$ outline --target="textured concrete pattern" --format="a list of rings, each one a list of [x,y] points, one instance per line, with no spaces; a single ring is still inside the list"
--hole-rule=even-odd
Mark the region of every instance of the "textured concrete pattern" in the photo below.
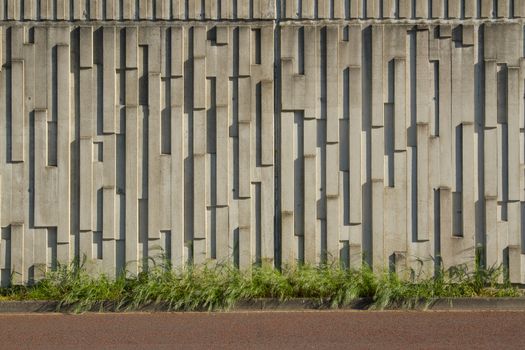
[[[467,19],[490,18],[516,18],[525,17],[525,2],[521,0],[288,0],[280,1],[282,8],[282,17],[290,19]]]
[[[0,20],[76,21],[121,20],[230,20],[234,19],[247,20],[272,20],[278,17],[284,19],[461,19],[465,20],[480,19],[509,19],[525,17],[525,0],[520,0],[0,0]]]
[[[5,20],[71,21],[86,20],[92,21],[105,20],[195,20],[218,19],[227,20],[231,19],[256,20],[274,19],[276,14],[276,0],[0,0],[0,19]]]
[[[476,245],[484,249],[487,266],[506,264],[512,282],[525,282],[522,218],[525,212],[525,137],[523,20],[517,18],[523,1],[464,2],[457,21],[427,20],[371,20],[289,21],[272,11],[274,20],[230,21],[138,21],[143,5],[147,14],[174,7],[173,2],[109,1],[53,2],[53,13],[67,4],[81,4],[91,11],[106,6],[104,22],[62,22],[54,13],[51,21],[0,21],[0,179],[1,189],[0,284],[23,283],[40,278],[45,270],[77,257],[87,257],[91,270],[114,275],[125,267],[131,274],[139,271],[144,261],[164,255],[177,267],[188,262],[233,261],[243,269],[260,262],[283,264],[340,260],[347,266],[358,267],[363,259],[377,271],[390,267],[401,273],[432,274],[436,258],[446,266],[473,263]],[[139,11],[122,22],[107,18],[110,3]],[[236,2],[232,8],[254,15],[267,1]],[[474,12],[504,19],[465,20],[467,4],[483,5]],[[30,8],[11,1],[0,3],[0,9],[16,14]],[[215,2],[185,1],[184,10],[196,6]],[[278,10],[297,3],[290,1],[267,6]],[[456,2],[448,0],[447,17]],[[493,4],[492,11],[482,12],[485,4]],[[328,2],[332,15],[338,2]],[[395,4],[420,4],[424,2],[399,1]],[[298,5],[304,12],[309,8],[304,1]],[[34,9],[45,10],[42,0]],[[369,0],[357,8],[368,9]],[[63,13],[77,14],[74,7]]]

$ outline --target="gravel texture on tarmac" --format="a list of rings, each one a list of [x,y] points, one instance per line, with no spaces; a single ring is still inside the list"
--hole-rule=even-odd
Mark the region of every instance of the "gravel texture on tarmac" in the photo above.
[[[390,311],[380,312],[358,311],[305,311],[301,312],[242,312],[220,313],[119,313],[71,315],[65,314],[0,314],[0,349],[7,349],[239,349],[340,349],[357,348],[420,349],[459,348],[464,349],[525,348],[525,312],[503,311],[450,311],[444,312]]]

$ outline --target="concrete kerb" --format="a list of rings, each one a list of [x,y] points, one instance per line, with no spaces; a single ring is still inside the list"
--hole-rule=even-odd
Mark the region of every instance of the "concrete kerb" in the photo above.
[[[321,311],[338,310],[357,310],[368,311],[372,305],[372,298],[361,298],[346,306],[333,308],[329,301],[304,298],[297,298],[283,301],[276,299],[261,299],[240,301],[227,310],[216,310],[220,312],[267,311],[296,311],[317,310]],[[423,311],[480,311],[484,310],[491,311],[525,311],[525,297],[514,298],[446,298],[414,302],[410,310]],[[74,311],[74,305],[62,305],[57,301],[1,301],[0,306],[0,314],[13,313],[68,313]],[[114,303],[110,302],[96,303],[89,312],[165,312],[170,311],[167,303],[150,304],[137,309],[130,309],[116,310]],[[407,310],[407,308],[400,305],[387,308],[385,310]],[[196,311],[207,312],[210,310],[202,309]]]

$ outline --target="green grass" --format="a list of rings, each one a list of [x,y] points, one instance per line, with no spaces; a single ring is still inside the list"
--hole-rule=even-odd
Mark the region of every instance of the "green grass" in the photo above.
[[[317,267],[305,265],[279,270],[267,266],[254,268],[243,272],[230,265],[207,265],[196,267],[189,266],[179,269],[172,269],[168,263],[152,267],[136,276],[128,277],[123,275],[113,280],[103,275],[96,277],[89,275],[79,261],[66,266],[60,264],[56,271],[49,272],[36,284],[29,286],[16,286],[0,289],[0,300],[58,300],[60,308],[67,307],[77,312],[93,309],[97,305],[102,310],[104,306],[101,302],[109,300],[117,310],[136,309],[149,304],[162,303],[171,310],[212,310],[227,309],[234,305],[236,301],[263,298],[277,298],[284,301],[293,298],[312,298],[336,308],[347,305],[359,298],[370,298],[373,308],[380,309],[392,307],[412,308],[418,303],[430,302],[433,298],[459,297],[514,297],[522,295],[521,291],[502,279],[503,272],[501,268],[482,268],[476,265],[470,272],[466,264],[442,271],[432,278],[420,278],[416,281],[404,279],[393,273],[375,274],[366,266],[359,270],[345,269],[336,264]]]

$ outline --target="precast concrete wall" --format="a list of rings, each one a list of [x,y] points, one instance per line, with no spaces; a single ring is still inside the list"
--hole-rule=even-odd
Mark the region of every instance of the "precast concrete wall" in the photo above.
[[[377,1],[171,0],[0,1],[0,203],[0,284],[26,283],[40,278],[45,271],[78,257],[87,259],[90,271],[113,276],[124,269],[136,274],[149,259],[168,258],[175,266],[212,261],[231,262],[244,269],[255,263],[287,264],[337,261],[356,269],[364,261],[378,271],[385,269],[431,275],[440,261],[445,267],[461,264],[472,265],[478,249],[486,266],[506,265],[512,282],[525,282],[522,239],[525,235],[525,89],[524,32],[525,0],[503,1]]]

